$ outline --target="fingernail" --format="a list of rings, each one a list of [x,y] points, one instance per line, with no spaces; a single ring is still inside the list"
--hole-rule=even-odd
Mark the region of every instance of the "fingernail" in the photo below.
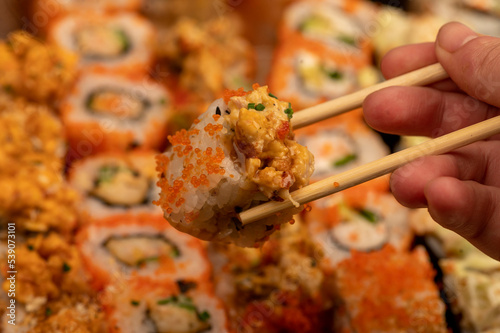
[[[450,53],[454,53],[455,52],[464,45],[470,41],[478,37],[477,33],[476,33],[465,25],[458,23],[455,22],[444,25],[440,30],[437,39],[437,46]]]

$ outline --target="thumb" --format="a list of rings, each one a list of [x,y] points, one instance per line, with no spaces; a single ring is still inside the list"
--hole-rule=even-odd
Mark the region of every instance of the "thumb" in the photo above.
[[[477,99],[492,105],[500,107],[500,38],[479,35],[464,25],[456,22],[452,22],[445,25],[441,28],[437,37],[436,46],[436,54],[439,61],[455,83],[465,92],[471,96]]]

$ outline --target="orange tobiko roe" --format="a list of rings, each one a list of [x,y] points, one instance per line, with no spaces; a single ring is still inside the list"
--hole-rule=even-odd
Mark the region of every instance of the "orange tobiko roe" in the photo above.
[[[238,96],[245,96],[251,93],[253,91],[245,91],[244,88],[240,88],[236,90],[234,90],[226,89],[223,94],[223,98],[225,103],[227,104],[229,101],[231,97]],[[261,84],[255,83],[252,85],[252,89],[255,90],[259,88]]]

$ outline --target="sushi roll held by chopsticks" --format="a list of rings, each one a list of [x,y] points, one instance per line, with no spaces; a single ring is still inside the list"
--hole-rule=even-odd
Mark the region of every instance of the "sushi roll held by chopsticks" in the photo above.
[[[282,201],[290,198],[290,191],[306,186],[312,173],[314,159],[311,153],[304,147],[295,142],[290,123],[293,111],[289,103],[281,101],[264,87],[254,86],[254,91],[226,91],[224,98],[217,100],[197,119],[188,131],[183,130],[168,138],[173,145],[163,154],[157,157],[160,180],[158,184],[162,190],[157,204],[163,208],[165,217],[175,228],[205,240],[232,242],[240,246],[256,246],[274,231],[276,225],[290,221],[293,215],[302,209],[298,204],[294,207],[279,214],[247,226],[242,226],[237,217],[238,212],[268,200]]]

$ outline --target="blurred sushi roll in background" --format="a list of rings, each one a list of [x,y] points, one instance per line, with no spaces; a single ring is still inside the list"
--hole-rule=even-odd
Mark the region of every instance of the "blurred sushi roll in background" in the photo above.
[[[49,41],[63,48],[74,52],[79,55],[81,66],[86,70],[97,67],[102,69],[116,72],[122,74],[126,72],[137,73],[144,75],[151,68],[154,54],[153,47],[155,39],[155,30],[152,24],[144,18],[136,14],[131,13],[103,14],[83,12],[73,12],[63,16],[51,23],[47,37]]]
[[[82,76],[62,104],[61,109],[62,119],[66,129],[67,138],[73,151],[82,156],[94,154],[100,151],[127,150],[132,148],[157,149],[161,148],[165,141],[166,137],[167,124],[172,114],[170,94],[164,87],[150,80],[138,79],[131,79],[124,76],[92,73]]]
[[[147,277],[158,281],[174,279],[190,279],[195,281],[208,279],[211,273],[211,266],[207,259],[204,247],[200,241],[188,235],[178,232],[160,217],[153,215],[144,214],[136,215],[125,214],[112,216],[88,225],[81,229],[77,237],[77,243],[85,264],[93,279],[92,283],[93,287],[99,290],[111,283],[127,282],[131,277]]]
[[[333,272],[340,263],[351,258],[353,252],[375,252],[380,250],[388,244],[401,252],[407,251],[411,245],[413,237],[409,222],[409,210],[401,205],[389,194],[365,187],[352,189],[353,193],[344,195],[342,194],[315,202],[310,212],[305,215],[307,226],[313,240],[324,252],[319,264],[328,273]]]
[[[88,157],[73,164],[70,169],[69,182],[80,194],[83,199],[80,204],[80,209],[95,219],[122,213],[146,213],[162,215],[162,211],[151,202],[159,198],[159,190],[156,186],[156,165],[155,158],[156,152],[138,150],[125,153],[120,152],[104,153]]]
[[[173,75],[165,79],[170,87],[175,90],[196,92],[189,96],[192,102],[206,102],[210,103],[214,100],[221,97],[225,89],[237,89],[242,87],[250,89],[255,70],[255,52],[250,44],[241,36],[242,32],[241,22],[235,16],[221,16],[202,23],[197,22],[193,19],[186,17],[179,19],[174,26],[168,29],[160,30],[156,51],[160,64],[164,71]]]
[[[364,67],[369,67],[369,63],[355,58],[327,45],[307,40],[298,40],[290,39],[278,47],[275,52],[268,80],[270,89],[283,99],[289,100],[298,111],[305,108],[351,93],[361,88],[361,74]]]
[[[389,246],[378,252],[366,253],[354,253],[352,259],[341,262],[335,273],[339,298],[342,302],[335,318],[335,331],[342,332],[393,332],[398,331],[443,333],[448,332],[446,323],[444,319],[445,306],[439,296],[439,291],[433,280],[434,272],[429,262],[428,256],[423,248],[417,248],[410,253],[397,251]]]
[[[158,332],[226,333],[230,332],[228,328],[229,324],[223,303],[214,295],[213,287],[209,281],[172,280],[168,281],[154,281],[146,278],[132,280],[126,285],[115,285],[108,287],[103,296],[103,304],[110,331],[115,333]]]
[[[181,17],[188,17],[202,22],[208,20],[218,14],[217,12],[218,6],[220,7],[222,3],[214,2],[210,0],[193,0],[189,1],[181,0],[141,0],[142,4],[141,11],[151,20],[161,26],[169,26],[173,24]]]
[[[340,116],[333,119],[321,122],[295,131],[297,141],[308,148],[315,157],[315,169],[311,179],[312,182],[323,179],[332,175],[340,173],[381,158],[389,154],[389,150],[379,135],[366,125],[363,121],[361,109],[345,115]]]
[[[107,13],[124,12],[131,12],[140,10],[143,0],[87,0],[83,1],[79,0],[34,0],[30,1],[30,5],[29,11],[35,16],[39,12],[51,14],[52,19],[59,15],[71,12]]]
[[[425,245],[430,248],[432,253],[436,256],[443,275],[442,281],[443,287],[443,292],[451,306],[451,311],[460,322],[464,332],[494,332],[500,327],[500,323],[498,314],[500,310],[500,263],[482,253],[468,241],[459,235],[434,223],[427,210],[420,209],[412,212],[411,222],[416,234],[423,238]]]
[[[325,277],[317,262],[321,251],[311,240],[300,217],[296,216],[293,224],[283,225],[278,233],[274,233],[261,249],[243,248],[232,245],[212,243],[209,248],[209,256],[218,274],[214,278],[217,294],[226,304],[230,304],[229,313],[233,330],[237,332],[317,332],[328,331],[323,319],[331,316],[332,303],[326,295]]]
[[[349,2],[345,1],[345,6],[337,1],[298,1],[287,8],[284,12],[279,33],[280,41],[284,42],[295,38],[315,41],[321,44],[326,45],[347,57],[368,63],[371,61],[371,43],[367,35],[363,29],[362,21],[355,15],[355,11],[361,9],[358,1],[354,4],[349,5]],[[367,16],[362,19],[368,20]]]

